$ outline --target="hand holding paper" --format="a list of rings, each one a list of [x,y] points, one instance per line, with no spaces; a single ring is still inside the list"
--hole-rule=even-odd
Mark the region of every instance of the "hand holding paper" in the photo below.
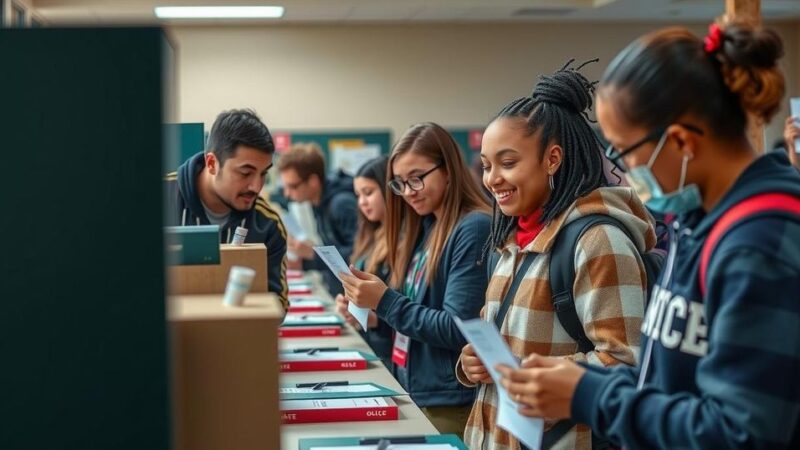
[[[454,321],[464,336],[473,347],[475,352],[482,361],[497,386],[498,398],[498,409],[496,421],[497,425],[512,434],[531,450],[540,450],[543,431],[543,420],[523,416],[518,410],[517,404],[511,398],[505,388],[501,385],[502,375],[497,369],[500,365],[518,368],[519,364],[493,323],[488,322],[478,319],[463,321],[456,317]]]
[[[313,248],[333,273],[340,281],[343,281],[341,275],[343,273],[352,276],[350,269],[335,246],[318,246]],[[368,323],[369,309],[359,307],[352,302],[349,302],[347,310],[358,322],[363,330],[368,330]]]
[[[503,376],[502,384],[512,398],[522,405],[520,412],[529,417],[545,417],[549,419],[562,419],[570,417],[571,402],[578,383],[586,370],[572,361],[559,358],[548,357],[532,354],[522,362],[522,368],[516,370],[506,366],[497,367]]]

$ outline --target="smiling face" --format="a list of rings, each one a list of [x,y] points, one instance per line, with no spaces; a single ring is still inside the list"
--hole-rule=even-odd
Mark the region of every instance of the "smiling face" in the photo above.
[[[369,222],[383,222],[386,208],[382,190],[378,183],[370,178],[364,177],[355,177],[353,182],[355,194],[356,194],[359,208]]]
[[[412,190],[406,183],[402,196],[405,201],[418,215],[423,216],[433,213],[439,215],[443,206],[447,187],[448,178],[444,166],[431,171],[438,163],[432,159],[416,153],[411,150],[396,157],[392,163],[393,179],[405,181],[412,177],[418,177],[430,171],[423,179],[424,187],[418,191]]]
[[[560,162],[560,149],[556,146],[548,148],[548,158],[543,158],[538,133],[528,135],[525,119],[513,117],[501,117],[492,122],[484,132],[480,156],[482,161],[484,186],[491,192],[504,215],[509,216],[527,216],[542,207],[550,195],[548,176],[556,171]],[[558,148],[559,156],[558,162],[553,168],[553,162],[549,155],[554,147]]]
[[[211,187],[215,196],[230,209],[238,211],[251,210],[263,186],[268,169],[272,166],[272,154],[248,146],[239,146],[233,156],[225,160],[220,168],[219,161],[213,153],[206,154],[206,166],[212,176]]]

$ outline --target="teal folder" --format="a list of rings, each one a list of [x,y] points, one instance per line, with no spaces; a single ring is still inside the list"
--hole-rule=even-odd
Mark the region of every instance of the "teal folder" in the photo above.
[[[363,387],[371,389],[360,392],[333,392],[322,390],[313,391],[308,388],[302,388],[303,392],[284,392],[287,390],[296,390],[296,384],[285,384],[280,386],[279,393],[281,400],[299,400],[322,399],[356,398],[377,397],[388,397],[397,396],[402,395],[395,391],[374,383],[352,383],[343,387]],[[333,386],[328,389],[336,389],[340,386]]]
[[[356,352],[360,354],[366,361],[376,361],[380,358],[372,354],[366,353],[355,349],[339,348],[335,350],[331,349],[327,350],[323,349],[319,350],[319,353],[323,353],[327,351],[348,352]],[[283,350],[279,352],[282,354],[295,354],[299,352],[292,350]]]
[[[167,260],[169,265],[205,265],[220,264],[220,238],[218,225],[201,225],[199,226],[175,226],[165,227],[165,238],[167,245]]]
[[[397,439],[399,443],[411,439],[418,440],[418,442],[411,442],[421,444],[449,444],[455,448],[461,450],[468,450],[464,443],[454,434],[446,434],[444,435],[416,436],[373,437],[354,437],[332,438],[308,438],[299,440],[299,450],[311,450],[317,447],[339,447],[365,445],[376,445],[379,439]]]
[[[293,313],[286,316],[281,326],[285,327],[298,326],[344,326],[344,320],[339,316],[335,314],[304,314],[300,313],[296,314]]]

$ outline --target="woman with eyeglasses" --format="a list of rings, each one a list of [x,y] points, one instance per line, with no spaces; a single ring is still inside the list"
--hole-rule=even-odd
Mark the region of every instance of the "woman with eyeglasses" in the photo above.
[[[511,395],[520,396],[525,414],[550,418],[570,418],[628,449],[800,449],[800,176],[783,153],[757,154],[746,133],[748,119],[760,125],[770,120],[779,108],[785,85],[778,64],[783,45],[775,32],[742,24],[713,25],[703,40],[683,28],[667,28],[648,34],[629,45],[609,65],[597,90],[598,119],[611,147],[612,156],[642,199],[656,211],[677,214],[666,267],[654,291],[641,328],[643,353],[639,367],[607,370],[540,356],[527,359],[520,370],[503,369],[505,386]]]
[[[395,331],[392,354],[393,374],[440,432],[462,435],[475,390],[459,385],[452,370],[465,342],[453,318],[470,319],[478,317],[487,283],[486,271],[480,265],[482,245],[490,230],[489,207],[473,178],[455,141],[446,130],[432,122],[413,125],[395,144],[389,159],[386,228],[388,259],[391,271],[389,287],[377,276],[353,269],[354,276],[343,276],[346,297],[359,306],[371,309]]]
[[[492,273],[486,296],[483,319],[495,323],[514,355],[520,359],[535,353],[601,366],[635,364],[639,346],[638,329],[642,321],[648,280],[643,257],[656,243],[652,219],[631,188],[607,186],[602,149],[585,115],[591,107],[594,85],[569,63],[562,70],[540,77],[531,95],[513,100],[501,110],[484,132],[481,151],[484,184],[496,200],[492,233],[487,242]],[[461,383],[479,388],[465,432],[465,442],[470,449],[521,449],[518,439],[497,425],[500,392],[471,345],[466,345],[455,371]],[[583,449],[602,448],[600,439],[593,439],[590,430],[567,421],[545,423],[547,449]]]

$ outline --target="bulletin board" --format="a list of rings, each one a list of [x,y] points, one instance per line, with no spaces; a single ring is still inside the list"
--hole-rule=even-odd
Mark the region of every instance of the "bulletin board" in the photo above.
[[[293,131],[285,130],[273,131],[272,135],[276,146],[276,152],[280,159],[280,154],[286,152],[294,144],[316,142],[321,148],[325,156],[328,172],[334,172],[340,168],[332,163],[333,159],[332,150],[337,147],[360,148],[376,149],[378,155],[387,155],[391,149],[392,141],[391,130],[386,130],[353,130],[331,131],[313,131],[303,130]]]

